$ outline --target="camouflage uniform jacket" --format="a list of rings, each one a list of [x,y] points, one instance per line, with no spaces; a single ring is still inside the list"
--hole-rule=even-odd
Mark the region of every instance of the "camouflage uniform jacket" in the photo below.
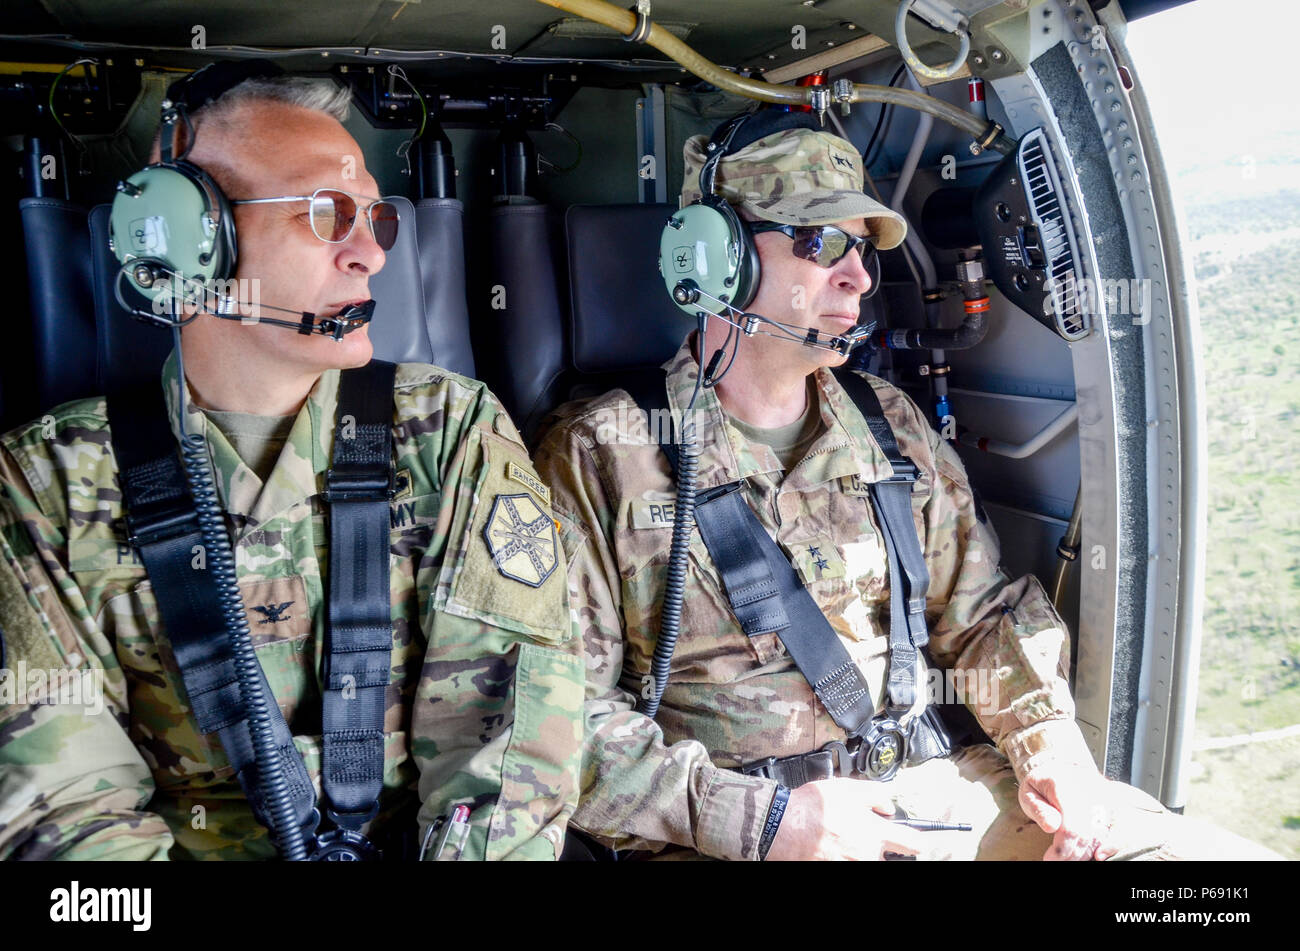
[[[734,771],[752,760],[805,753],[843,735],[773,633],[746,637],[732,614],[716,569],[697,530],[693,530],[681,629],[661,707],[654,722],[632,709],[648,684],[669,555],[675,486],[666,460],[624,390],[615,390],[593,401],[563,406],[534,457],[553,488],[556,509],[580,534],[569,542],[571,600],[587,651],[587,741],[582,800],[573,823],[615,848],[656,849],[671,842],[717,858],[753,859],[776,784]],[[921,470],[911,500],[930,575],[927,610],[931,656],[941,667],[984,672],[987,693],[974,708],[982,726],[1010,758],[1019,775],[1046,755],[1087,756],[1066,683],[1069,645],[1062,622],[1032,575],[1011,583],[1000,570],[996,536],[978,513],[961,461],[900,389],[869,375],[902,450]],[[787,473],[766,445],[750,442],[728,420],[713,390],[702,390],[695,409],[700,445],[698,490],[744,479],[745,498],[769,532],[778,540],[866,678],[883,710],[889,625],[886,556],[866,486],[893,473],[851,399],[827,369],[816,371],[823,433]],[[688,404],[699,368],[686,343],[666,366],[669,404],[676,415]]]
[[[461,802],[471,808],[471,830],[462,853],[468,858],[556,858],[577,799],[581,752],[583,667],[567,604],[564,560],[546,494],[505,411],[482,384],[428,365],[402,363],[395,374],[393,434],[398,496],[391,503],[392,656],[384,725],[386,755],[381,811],[368,830],[381,832],[398,809],[420,804],[419,830]],[[97,717],[68,704],[12,703],[0,707],[0,857],[96,859],[227,858],[269,858],[269,837],[256,821],[217,739],[198,732],[145,570],[125,538],[120,490],[103,399],[74,401],[1,438],[0,544],[48,630],[62,667],[102,669],[105,711]],[[265,484],[237,458],[223,434],[187,399],[186,430],[204,435],[235,551],[239,581],[260,663],[319,792],[322,646],[327,599],[328,517],[320,494],[331,457],[339,371],[330,370],[313,387]],[[485,526],[500,516],[495,501],[539,524],[540,558],[525,566],[504,560],[499,571],[486,545]],[[162,375],[174,432],[178,391],[173,354]]]

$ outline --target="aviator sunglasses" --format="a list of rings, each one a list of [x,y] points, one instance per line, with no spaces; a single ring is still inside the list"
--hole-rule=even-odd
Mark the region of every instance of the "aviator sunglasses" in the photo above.
[[[310,205],[309,217],[314,234],[321,240],[330,243],[343,243],[351,236],[358,214],[358,197],[334,188],[319,188],[309,195],[287,196],[230,201],[232,205],[261,204],[308,201]],[[385,253],[394,246],[398,234],[399,215],[396,206],[389,200],[378,199],[369,201],[360,208],[365,214],[375,241]]]
[[[848,252],[856,250],[862,258],[864,266],[870,270],[876,251],[872,238],[854,235],[833,226],[799,226],[764,222],[752,223],[748,224],[752,233],[780,232],[793,239],[792,252],[796,257],[813,262],[824,268],[834,267]]]

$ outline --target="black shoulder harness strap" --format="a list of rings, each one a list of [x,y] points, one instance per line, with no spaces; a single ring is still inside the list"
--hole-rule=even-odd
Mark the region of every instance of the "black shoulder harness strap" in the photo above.
[[[919,475],[916,465],[902,454],[873,387],[864,379],[850,370],[835,372],[836,380],[850,396],[864,417],[875,441],[890,463],[893,473],[890,479],[870,484],[870,494],[887,550],[891,597],[891,661],[888,688],[892,704],[902,704],[901,697],[914,691],[915,651],[929,643],[925,614],[929,577],[911,509],[911,490]],[[905,677],[901,676],[903,666],[913,673]],[[904,664],[895,663],[902,651]],[[908,664],[908,651],[913,662]]]
[[[330,534],[329,599],[324,667],[322,784],[329,818],[341,828],[355,830],[376,814],[383,779],[385,691],[391,672],[392,633],[389,564],[390,500],[393,494],[392,435],[394,364],[373,360],[367,367],[341,373],[331,469],[327,472],[325,498],[329,505]]]
[[[332,467],[327,476],[325,497],[330,504],[331,554],[324,707],[322,780],[330,816],[341,828],[356,829],[375,814],[382,785],[384,689],[388,682],[391,642],[388,550],[393,364],[374,360],[365,367],[341,373]],[[155,383],[107,396],[113,443],[126,509],[130,543],[140,551],[190,703],[201,732],[216,733],[259,822],[267,819],[229,637],[212,573],[196,569],[194,554],[203,539],[160,387]],[[305,766],[277,703],[267,705],[300,824],[314,827],[315,795]],[[273,696],[260,670],[267,697]]]
[[[742,483],[732,483],[701,492],[696,501],[696,519],[701,535],[720,574],[733,611],[746,635],[777,632],[785,647],[832,717],[851,736],[863,735],[869,728],[875,705],[862,674],[776,541],[770,536],[739,491]],[[916,695],[917,652],[928,640],[924,615],[928,575],[911,512],[910,494],[918,469],[901,452],[870,384],[848,371],[836,377],[853,399],[895,472],[891,479],[871,485],[871,497],[888,554],[891,595],[890,658],[888,688],[890,714],[897,716],[911,707]],[[631,377],[622,384],[644,413],[668,411],[664,374],[656,371]],[[661,445],[676,473],[678,456],[676,445]]]

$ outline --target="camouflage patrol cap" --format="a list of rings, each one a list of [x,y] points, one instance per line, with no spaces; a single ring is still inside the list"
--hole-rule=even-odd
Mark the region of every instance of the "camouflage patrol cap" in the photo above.
[[[784,224],[823,225],[863,218],[878,248],[885,250],[901,245],[907,229],[905,218],[864,194],[861,157],[851,143],[835,135],[810,128],[791,128],[771,133],[727,155],[718,166],[715,188],[726,200],[760,218]],[[684,207],[700,197],[699,174],[707,155],[708,136],[698,135],[687,140],[684,150],[685,170],[680,206]]]

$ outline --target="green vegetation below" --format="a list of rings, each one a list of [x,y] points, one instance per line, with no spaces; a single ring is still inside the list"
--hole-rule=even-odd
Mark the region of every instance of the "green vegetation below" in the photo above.
[[[1208,527],[1203,636],[1195,737],[1199,738],[1235,736],[1300,724],[1300,318],[1295,277],[1300,274],[1300,192],[1284,191],[1263,199],[1193,204],[1186,212],[1198,287],[1208,435]],[[1294,781],[1300,774],[1300,736],[1196,752],[1186,810],[1294,858],[1300,858],[1300,797]]]

